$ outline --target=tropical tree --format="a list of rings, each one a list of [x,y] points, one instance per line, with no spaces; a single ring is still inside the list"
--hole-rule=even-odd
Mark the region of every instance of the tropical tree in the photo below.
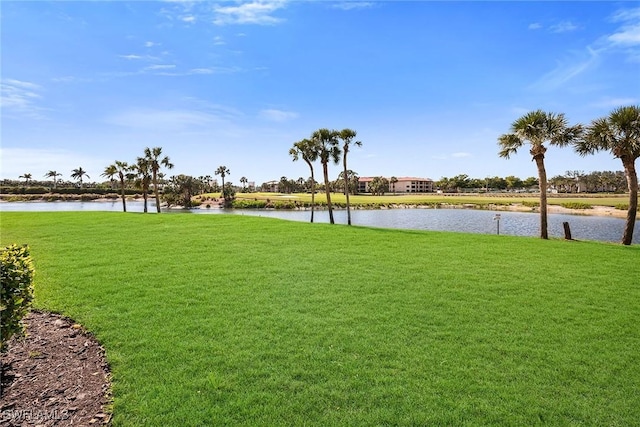
[[[389,183],[391,184],[393,191],[394,196],[396,194],[395,185],[398,181],[398,178],[394,176],[393,176],[389,179]]]
[[[100,175],[102,176],[109,179],[111,184],[111,188],[113,189],[113,184],[115,180],[114,178],[117,174],[117,170],[115,166],[116,165],[110,165],[106,167],[105,166],[104,172]]]
[[[173,169],[173,165],[170,161],[169,157],[165,156],[161,158],[162,154],[162,147],[155,147],[151,149],[147,147],[144,151],[144,156],[149,166],[151,172],[156,204],[157,213],[161,213],[158,180],[159,171],[163,166],[169,169]]]
[[[227,200],[225,196],[225,176],[230,175],[230,171],[226,166],[222,165],[217,168],[215,172],[215,175],[220,175],[222,180],[222,195],[226,202]]]
[[[79,183],[80,188],[82,188],[83,182],[83,177],[90,178],[86,171],[81,167],[72,170],[71,178],[76,179]]]
[[[199,192],[201,187],[203,186],[202,179],[181,174],[181,175],[171,177],[167,186],[163,192],[162,198],[169,206],[178,204],[187,209],[193,207],[192,200],[193,196]]]
[[[101,175],[107,177],[113,181],[113,177],[117,175],[120,186],[120,189],[123,208],[123,212],[126,212],[126,204],[125,191],[126,181],[128,177],[128,173],[133,169],[125,162],[119,161],[116,160],[114,163],[106,167],[104,173]]]
[[[32,174],[30,173],[26,173],[18,177],[19,179],[21,178],[25,179],[25,185],[28,185],[30,180],[32,179]]]
[[[315,193],[315,182],[313,164],[318,158],[318,151],[313,140],[307,139],[302,140],[294,143],[292,148],[289,150],[289,154],[293,157],[293,161],[298,161],[301,157],[309,167],[311,176],[310,175],[311,206],[311,218],[310,222],[313,223],[314,221]]]
[[[622,245],[631,245],[638,206],[638,181],[635,161],[640,155],[640,106],[625,106],[613,110],[608,116],[594,120],[587,128],[582,138],[577,139],[574,145],[576,152],[583,156],[600,151],[609,151],[615,158],[619,158],[622,162],[627,180],[629,195],[629,204],[626,218],[626,222],[622,240]]]
[[[248,183],[248,179],[244,176],[243,175],[240,179],[240,181],[242,184],[243,188],[243,192],[247,191],[246,190],[246,184]]]
[[[565,146],[576,140],[582,133],[582,125],[569,126],[564,114],[549,113],[538,110],[528,113],[513,122],[509,133],[501,135],[497,140],[500,147],[499,156],[507,159],[526,143],[530,145],[530,153],[536,163],[538,171],[540,194],[540,237],[548,240],[547,197],[547,177],[544,162],[545,155],[547,148],[543,145],[547,142],[551,145]]]
[[[351,144],[359,147],[363,145],[361,141],[353,141],[357,133],[353,129],[345,128],[338,133],[338,138],[342,140],[343,144],[342,150],[343,156],[344,186],[344,190],[346,199],[347,217],[347,224],[351,225],[350,205],[349,192],[349,177],[347,165],[347,157]]]
[[[138,157],[136,163],[133,167],[135,174],[135,184],[137,188],[141,189],[143,197],[144,203],[143,211],[146,213],[148,212],[148,195],[150,186],[152,181],[152,177],[151,166],[146,158],[142,157]]]
[[[44,176],[48,178],[52,178],[53,179],[54,189],[57,188],[57,178],[58,176],[62,176],[62,174],[54,170],[50,170]]]
[[[385,178],[381,176],[378,176],[373,178],[369,185],[370,192],[374,195],[382,195],[389,190],[389,181]]]
[[[328,162],[333,160],[334,164],[338,164],[340,160],[340,156],[341,152],[338,144],[339,132],[335,130],[330,130],[326,128],[322,128],[313,132],[311,139],[313,141],[313,145],[317,151],[317,155],[322,165],[326,197],[327,199],[327,206],[329,214],[330,223],[335,224],[332,207],[331,196],[331,191],[328,170]]]

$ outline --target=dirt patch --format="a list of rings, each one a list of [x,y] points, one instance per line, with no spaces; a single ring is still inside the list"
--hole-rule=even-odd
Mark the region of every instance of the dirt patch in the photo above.
[[[33,310],[24,320],[27,327],[27,337],[20,339],[12,339],[9,343],[8,351],[0,357],[2,375],[0,379],[0,426],[93,426],[110,424],[110,373],[104,354],[104,350],[91,334],[69,319],[59,315]]]

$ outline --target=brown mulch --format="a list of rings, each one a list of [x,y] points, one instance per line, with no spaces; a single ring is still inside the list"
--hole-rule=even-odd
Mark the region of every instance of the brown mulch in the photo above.
[[[0,393],[0,426],[97,426],[110,424],[110,375],[103,348],[90,333],[71,320],[59,315],[34,310],[23,320],[27,327],[27,335],[23,338],[10,340],[7,353],[0,355],[1,384]]]

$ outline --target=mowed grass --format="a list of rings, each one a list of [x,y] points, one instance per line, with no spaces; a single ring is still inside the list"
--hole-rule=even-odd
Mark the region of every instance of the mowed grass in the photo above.
[[[504,236],[394,230],[312,224],[246,216],[172,214],[154,215],[88,212],[25,213],[2,212],[0,243],[29,243],[36,266],[36,306],[69,315],[93,331],[106,348],[113,375],[115,426],[292,425],[343,426],[374,425],[637,425],[640,416],[640,247]]]

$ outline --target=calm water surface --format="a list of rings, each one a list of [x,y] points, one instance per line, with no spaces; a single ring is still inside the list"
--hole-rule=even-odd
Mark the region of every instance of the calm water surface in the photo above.
[[[471,209],[417,209],[352,210],[352,224],[356,225],[389,228],[463,232],[487,234],[496,234],[498,230],[497,212]],[[608,217],[556,214],[549,214],[549,237],[564,238],[563,222],[569,222],[573,239],[620,242],[624,228],[624,219]],[[122,206],[120,201],[95,201],[93,202],[22,202],[0,203],[0,211],[120,211]],[[539,232],[539,214],[535,213],[509,212],[501,211],[499,223],[500,234],[522,236],[537,236]],[[214,208],[208,209],[204,208],[187,211],[196,214],[231,214],[270,217],[298,221],[310,221],[310,211],[254,210],[227,210]],[[143,212],[143,202],[132,201],[126,204],[129,212]],[[345,210],[338,210],[333,212],[336,223],[346,224],[347,219]],[[315,212],[315,222],[329,222],[328,212],[321,210]],[[640,221],[636,221],[633,243],[640,244]],[[149,203],[149,212],[155,212],[155,203]],[[182,210],[170,210],[166,212],[186,212]]]

